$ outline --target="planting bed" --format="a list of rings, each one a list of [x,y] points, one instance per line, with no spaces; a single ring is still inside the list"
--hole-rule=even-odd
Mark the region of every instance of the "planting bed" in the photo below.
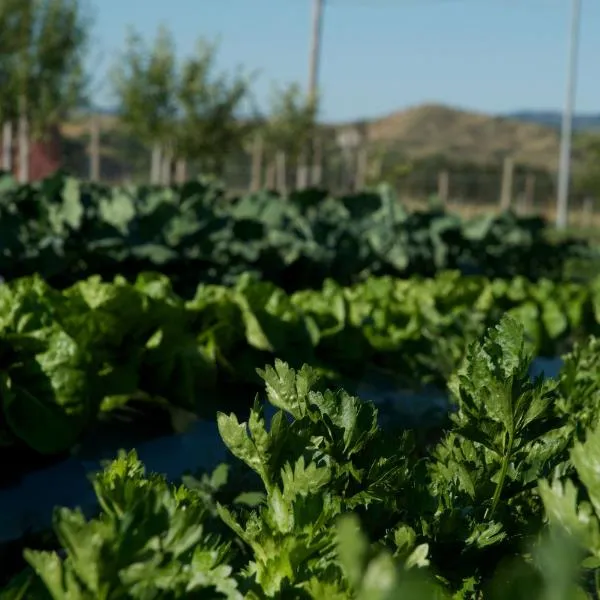
[[[0,273],[8,280],[35,273],[61,289],[97,273],[110,280],[119,274],[133,280],[141,271],[158,270],[169,277],[177,293],[191,298],[199,283],[231,283],[243,272],[251,272],[260,278],[274,283],[288,292],[321,286],[327,277],[348,286],[369,275],[430,276],[448,269],[509,279],[520,274],[530,279],[563,277],[573,261],[585,261],[594,255],[584,243],[571,240],[549,241],[544,221],[538,218],[522,218],[510,213],[465,220],[437,208],[413,212],[407,212],[385,185],[357,195],[333,197],[321,190],[310,190],[285,197],[265,192],[234,199],[217,185],[193,181],[182,186],[166,187],[141,186],[107,187],[59,175],[38,183],[20,186],[8,176],[0,177]]]
[[[54,506],[81,507],[90,515],[97,511],[97,503],[89,478],[122,449],[135,451],[149,471],[163,474],[168,480],[175,481],[187,473],[212,471],[228,458],[228,452],[220,437],[215,421],[199,420],[190,423],[187,431],[138,442],[125,435],[115,436],[109,431],[101,438],[81,445],[75,455],[53,466],[25,475],[18,484],[0,491],[0,543],[17,539],[28,533],[43,531],[51,526]],[[449,407],[447,392],[437,389],[419,391],[399,390],[392,379],[379,376],[364,379],[357,387],[356,393],[362,400],[371,402],[378,408],[380,426],[395,425],[403,429],[420,428],[439,428],[445,423]],[[562,359],[536,359],[531,366],[531,376],[557,377]],[[275,413],[274,407],[268,404],[264,407],[266,419],[271,419]]]
[[[129,597],[169,597],[269,598],[284,595],[321,599],[386,597],[390,594],[413,598],[476,598],[476,590],[493,590],[492,598],[509,598],[515,589],[541,600],[552,590],[556,598],[594,597],[594,563],[588,560],[579,567],[577,557],[596,553],[593,529],[600,524],[595,512],[565,501],[575,485],[594,497],[593,465],[600,459],[598,431],[593,426],[600,415],[600,343],[594,338],[567,356],[556,380],[532,378],[533,371],[557,365],[557,361],[532,366],[523,328],[508,316],[468,351],[464,364],[449,383],[456,409],[451,422],[432,442],[420,444],[412,433],[378,427],[375,406],[340,392],[320,391],[316,372],[305,367],[297,373],[280,361],[262,372],[270,411],[254,406],[247,423],[240,424],[234,415],[218,414],[217,431],[224,444],[217,447],[214,425],[210,436],[218,450],[208,461],[228,457],[242,469],[230,480],[231,468],[219,467],[210,476],[176,489],[155,475],[146,475],[138,458],[141,453],[148,462],[175,479],[183,468],[165,462],[165,453],[141,445],[138,454],[123,455],[93,479],[94,493],[87,495],[89,514],[95,497],[101,506],[101,516],[88,520],[78,511],[63,509],[53,519],[61,554],[27,551],[25,557],[36,571],[25,571],[8,585],[3,597],[68,598],[73,589],[92,598],[108,593]],[[173,454],[204,454],[199,429],[178,439]],[[585,511],[585,518],[568,538],[562,526],[574,517],[573,511]],[[556,577],[561,576],[565,593],[556,593]],[[552,572],[537,560],[554,560]],[[368,552],[369,539],[379,544]],[[373,582],[371,569],[382,575]]]
[[[439,210],[407,214],[386,189],[336,199],[314,190],[284,198],[265,193],[232,200],[217,185],[194,182],[174,188],[105,188],[58,176],[30,187],[0,180],[0,220],[7,227],[0,258],[0,356],[0,572],[0,600],[178,600],[184,598],[358,600],[414,598],[567,600],[598,596],[600,541],[600,428],[600,278],[568,279],[575,265],[596,258],[582,243],[548,241],[542,221],[508,214],[466,222]]]

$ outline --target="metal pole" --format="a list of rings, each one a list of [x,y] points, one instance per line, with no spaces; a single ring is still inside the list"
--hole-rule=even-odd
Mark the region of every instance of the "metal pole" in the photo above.
[[[562,230],[566,228],[568,221],[568,202],[570,177],[572,122],[577,83],[578,54],[581,13],[581,0],[572,0],[572,12],[570,32],[566,94],[562,122],[560,149],[558,181],[558,191],[556,215],[556,228]]]
[[[308,99],[312,106],[317,110],[318,92],[318,81],[320,61],[322,32],[323,10],[324,0],[313,0],[312,11],[311,43],[310,47],[309,64],[308,91]],[[301,181],[305,184],[300,186],[310,185],[314,179],[315,169],[314,160],[316,141],[316,131],[313,131],[308,140],[302,158],[303,165],[301,166],[302,174]]]
[[[323,8],[323,0],[313,0],[311,45],[310,49],[309,70],[308,93],[310,100],[315,101],[317,92],[318,80],[320,61],[321,40],[322,34]]]

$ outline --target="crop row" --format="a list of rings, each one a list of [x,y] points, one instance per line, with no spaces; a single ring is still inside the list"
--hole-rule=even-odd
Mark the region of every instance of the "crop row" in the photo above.
[[[0,274],[7,280],[36,273],[61,289],[97,273],[109,280],[120,274],[132,280],[140,271],[160,271],[170,277],[177,292],[189,298],[199,283],[230,283],[243,272],[250,272],[289,291],[320,287],[328,277],[345,286],[364,279],[367,275],[430,276],[442,270],[453,269],[495,277],[561,278],[574,257],[589,254],[583,244],[570,241],[549,243],[543,221],[537,218],[519,218],[509,213],[466,221],[438,209],[408,213],[385,186],[367,193],[336,198],[315,189],[282,197],[266,192],[230,199],[219,186],[194,181],[178,187],[106,187],[59,175],[31,185],[17,185],[9,176],[0,177]]]
[[[121,456],[93,479],[101,509],[99,516],[88,520],[78,510],[58,509],[55,516],[56,552],[29,550],[24,555],[30,567],[12,581],[0,598],[42,600],[114,598],[148,599],[225,598],[232,600],[278,598],[358,600],[468,598],[563,600],[598,597],[600,544],[600,488],[597,475],[600,462],[600,343],[596,338],[574,348],[557,380],[531,380],[528,373],[533,350],[521,324],[507,316],[481,340],[472,344],[459,371],[452,376],[449,387],[457,409],[439,440],[423,444],[413,432],[378,428],[376,407],[342,391],[324,391],[313,368],[294,370],[280,360],[260,373],[268,401],[277,411],[269,422],[257,404],[243,423],[233,414],[218,413],[219,432],[235,461],[199,478],[191,477],[177,487],[155,474],[146,474],[135,453]]]
[[[355,390],[358,382],[375,370],[393,374],[400,387],[417,387],[427,383],[443,387],[452,373],[460,366],[468,345],[508,312],[524,325],[536,355],[556,356],[577,340],[599,332],[600,279],[586,285],[542,280],[534,284],[522,278],[492,280],[450,272],[433,279],[373,278],[345,289],[328,280],[321,290],[305,290],[289,295],[273,284],[242,276],[235,286],[200,285],[192,299],[186,301],[173,292],[169,278],[158,274],[141,274],[133,285],[122,278],[107,283],[95,276],[59,292],[38,277],[24,278],[0,286],[0,396],[1,400],[0,437],[4,450],[29,448],[40,454],[57,454],[72,447],[98,418],[99,414],[109,415],[136,401],[146,406],[155,405],[212,418],[216,409],[247,412],[262,383],[255,370],[280,358],[295,367],[306,363],[319,370],[328,382]]]

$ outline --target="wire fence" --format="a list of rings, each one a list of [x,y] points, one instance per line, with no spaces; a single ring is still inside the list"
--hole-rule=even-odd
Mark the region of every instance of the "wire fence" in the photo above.
[[[266,188],[285,193],[314,184],[336,195],[359,191],[377,183],[386,182],[390,184],[402,202],[413,209],[424,209],[434,197],[449,209],[466,217],[511,208],[521,215],[540,215],[553,221],[556,215],[557,180],[554,174],[528,168],[505,159],[496,164],[454,169],[451,164],[401,171],[382,172],[377,160],[370,160],[368,147],[364,153],[356,152],[350,157],[338,148],[323,152],[317,166],[308,173],[280,152],[275,156],[264,157],[259,166],[251,152],[240,152],[230,157],[223,168],[222,179],[228,191],[233,195],[240,195]],[[102,133],[96,180],[113,185],[128,183],[148,183],[152,159],[149,149],[133,138],[108,131]],[[88,140],[80,139],[76,142],[67,140],[63,147],[62,161],[65,167],[76,176],[85,179],[90,178],[92,161],[90,157]],[[600,226],[600,211],[597,198],[572,194],[570,201],[570,225],[579,228],[590,228]],[[185,171],[185,178],[194,178],[201,174],[200,166],[188,162]],[[170,181],[176,182],[178,174],[173,164]]]

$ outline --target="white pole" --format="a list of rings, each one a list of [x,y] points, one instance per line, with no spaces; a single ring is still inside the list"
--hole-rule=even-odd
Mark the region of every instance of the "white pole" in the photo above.
[[[324,0],[313,0],[311,37],[309,61],[309,68],[308,91],[309,97],[313,102],[316,98],[317,91],[321,54],[322,24],[323,18],[323,8]]]
[[[316,103],[318,95],[318,83],[321,54],[321,49],[324,0],[313,0],[312,7],[312,20],[309,62],[308,93],[308,98],[311,103]],[[315,177],[315,169],[314,160],[316,141],[316,136],[312,135],[308,142],[303,156],[300,183],[302,188],[311,183]]]
[[[568,202],[570,177],[572,122],[577,83],[578,54],[581,13],[581,0],[572,0],[572,12],[570,32],[567,79],[566,95],[562,121],[558,181],[558,191],[556,217],[556,228],[562,230],[567,227],[568,219]]]

